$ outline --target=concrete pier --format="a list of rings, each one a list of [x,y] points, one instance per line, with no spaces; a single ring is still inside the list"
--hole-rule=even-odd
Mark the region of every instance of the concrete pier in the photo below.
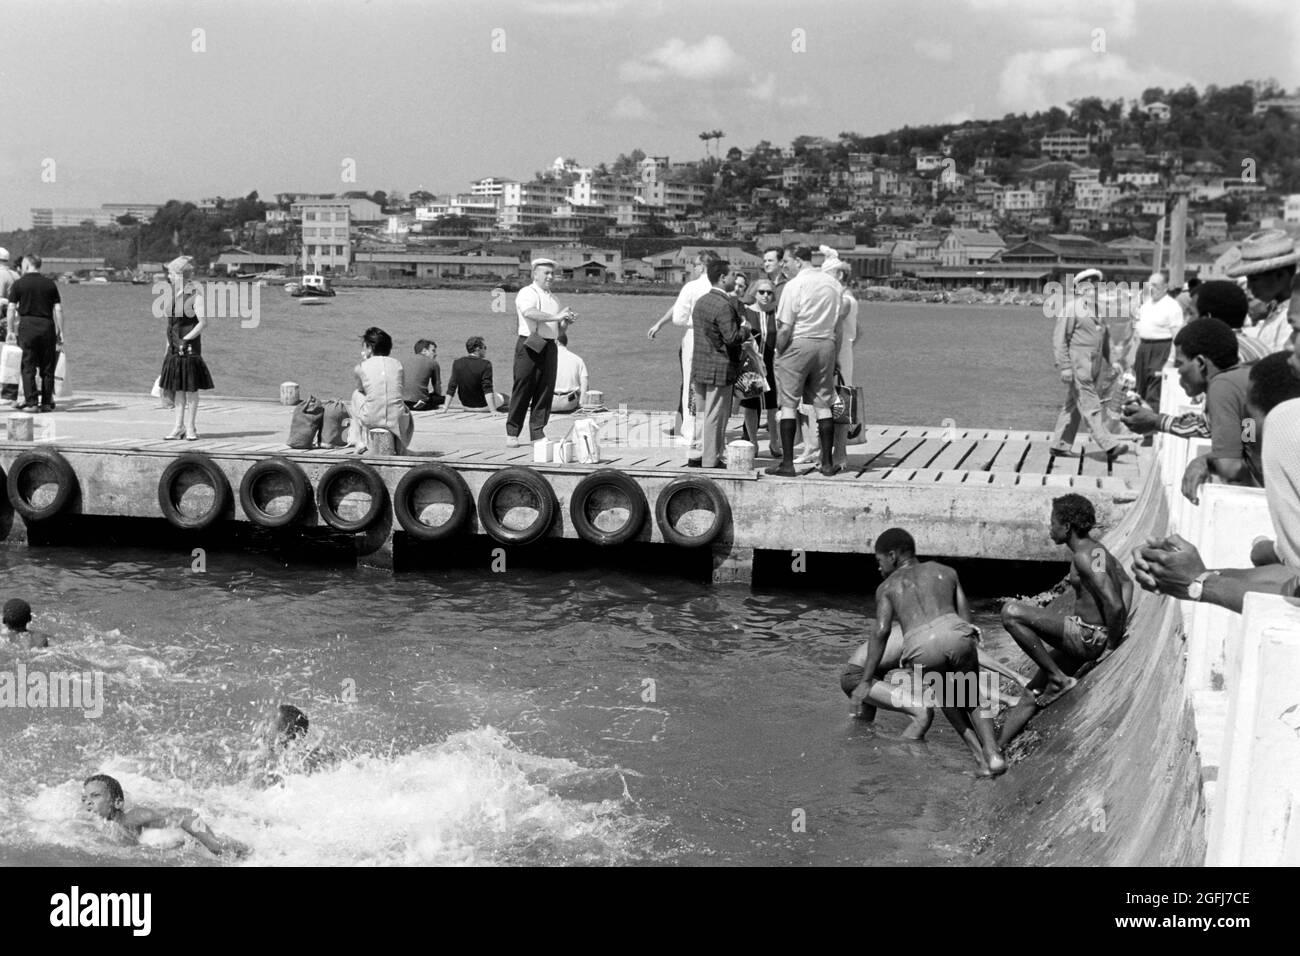
[[[363,461],[379,473],[390,501],[403,474],[419,464],[450,465],[463,479],[476,502],[488,478],[511,465],[532,468],[553,490],[559,507],[545,537],[578,538],[570,516],[570,502],[578,483],[598,469],[615,469],[635,481],[646,497],[650,513],[631,540],[661,545],[666,539],[654,515],[656,501],[670,482],[687,475],[714,483],[726,499],[730,513],[710,547],[717,582],[748,582],[756,550],[863,553],[884,528],[900,524],[913,532],[925,553],[944,556],[1060,560],[1045,531],[1051,498],[1073,489],[1094,500],[1102,526],[1116,523],[1139,494],[1145,463],[1132,455],[1111,464],[1093,447],[1077,458],[1050,458],[1047,433],[982,428],[871,426],[848,449],[848,471],[827,479],[805,464],[796,478],[766,476],[760,470],[771,461],[759,456],[756,471],[687,469],[688,447],[665,433],[672,416],[629,410],[603,411],[586,416],[553,416],[547,437],[563,439],[577,417],[592,417],[600,430],[601,460],[598,464],[534,464],[534,447],[506,448],[503,418],[469,411],[419,413],[408,455],[352,457],[336,449],[292,450],[285,445],[292,409],[270,400],[204,398],[199,412],[200,441],[164,441],[173,414],[145,395],[85,392],[53,413],[38,416],[34,442],[0,442],[0,465],[7,473],[20,453],[43,447],[57,450],[75,471],[79,489],[66,514],[161,518],[158,487],[165,468],[182,455],[200,453],[210,458],[236,492],[221,518],[247,522],[236,493],[246,472],[258,462],[279,455],[301,466],[313,490],[330,467],[341,461]],[[355,541],[359,561],[394,568],[394,540],[404,534],[389,505]],[[364,489],[346,487],[340,494],[340,512],[363,513],[370,500]],[[313,501],[295,525],[307,529],[323,525]],[[7,516],[7,541],[22,541],[23,519]],[[477,513],[464,530],[470,535],[486,533]],[[183,492],[206,508],[203,487]],[[739,437],[739,420],[733,420],[728,439]]]

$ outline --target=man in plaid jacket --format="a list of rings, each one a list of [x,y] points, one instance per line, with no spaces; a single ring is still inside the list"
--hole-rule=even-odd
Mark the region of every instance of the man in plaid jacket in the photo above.
[[[691,379],[699,421],[696,430],[702,454],[687,461],[690,467],[722,468],[721,456],[731,405],[733,386],[740,373],[740,346],[750,333],[749,326],[744,322],[739,301],[729,295],[735,284],[735,271],[726,260],[714,260],[707,264],[705,273],[712,288],[696,302],[691,316],[694,335]]]

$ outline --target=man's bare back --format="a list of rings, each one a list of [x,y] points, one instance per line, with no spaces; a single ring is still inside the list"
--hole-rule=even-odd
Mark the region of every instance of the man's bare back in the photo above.
[[[1080,578],[1077,566],[1072,561],[1067,579],[1074,591],[1075,598],[1074,613],[1085,623],[1105,626],[1106,622],[1104,612],[1092,591],[1084,585]],[[1134,583],[1119,560],[1107,551],[1099,546],[1089,542],[1093,546],[1087,551],[1090,561],[1097,551],[1102,551],[1106,560],[1106,573],[1115,589],[1122,597],[1123,606],[1127,608],[1131,607]]]
[[[882,596],[886,597],[905,634],[948,614],[959,613],[958,577],[953,569],[938,562],[930,561],[899,568],[882,583],[877,591],[878,603]]]

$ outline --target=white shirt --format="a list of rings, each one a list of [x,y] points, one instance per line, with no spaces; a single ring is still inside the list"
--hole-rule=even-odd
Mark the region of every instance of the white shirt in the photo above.
[[[554,388],[556,394],[565,394],[580,389],[588,374],[584,361],[561,343],[558,347],[556,378]]]
[[[848,311],[839,283],[828,274],[817,269],[805,268],[784,285],[776,314],[779,325],[794,325],[793,336],[801,338],[834,339],[840,313]]]
[[[674,326],[692,329],[691,320],[694,307],[697,301],[709,292],[713,287],[709,281],[706,273],[684,284],[673,307],[672,322]]]
[[[1262,343],[1270,353],[1286,350],[1292,331],[1289,319],[1290,298],[1277,306],[1258,324],[1244,330],[1244,334]]]
[[[1166,293],[1157,300],[1146,302],[1139,308],[1136,326],[1136,333],[1141,340],[1166,340],[1174,338],[1183,325],[1184,319],[1183,310],[1177,301]]]
[[[543,339],[554,339],[558,336],[557,326],[552,323],[541,323],[525,317],[526,311],[539,310],[549,315],[556,315],[561,311],[557,301],[552,294],[534,283],[518,291],[516,299],[516,307],[518,319],[518,335],[528,337],[536,329]]]

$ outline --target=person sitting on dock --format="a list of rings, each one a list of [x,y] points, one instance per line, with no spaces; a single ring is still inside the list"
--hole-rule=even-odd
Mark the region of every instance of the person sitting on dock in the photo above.
[[[384,330],[371,326],[363,335],[362,362],[354,368],[355,390],[352,397],[350,443],[358,455],[368,452],[368,432],[374,429],[386,429],[393,437],[396,454],[402,454],[409,446],[414,428],[413,418],[403,402],[403,367],[398,360],[391,358],[392,339]]]
[[[6,601],[3,607],[3,638],[10,643],[32,649],[49,647],[48,639],[43,634],[27,631],[28,626],[32,618],[31,606],[24,600],[15,598]]]
[[[1049,530],[1052,542],[1069,547],[1073,559],[1067,580],[1075,593],[1073,613],[1066,615],[1021,601],[1009,601],[1002,609],[1002,623],[1014,640],[1039,669],[1028,684],[1029,692],[1008,715],[998,739],[1003,748],[1020,733],[1039,708],[1049,705],[1077,685],[1077,672],[1120,644],[1125,639],[1134,583],[1117,559],[1090,535],[1096,524],[1095,508],[1087,498],[1074,493],[1053,499]]]
[[[442,393],[440,367],[436,360],[437,344],[430,339],[418,339],[414,345],[414,355],[403,360],[403,402],[410,411],[435,410],[443,405],[446,399]]]
[[[581,406],[583,398],[588,389],[588,372],[584,361],[568,348],[568,336],[567,331],[562,330],[557,337],[557,370],[551,409],[555,413],[570,413],[575,411]]]
[[[443,408],[443,412],[449,412],[457,397],[465,411],[486,412],[495,417],[506,405],[508,397],[493,391],[493,364],[485,358],[487,347],[483,337],[475,335],[466,340],[467,355],[456,359],[453,363],[448,386],[447,401]]]
[[[1052,457],[1078,457],[1073,445],[1081,420],[1086,422],[1094,440],[1111,461],[1130,449],[1129,445],[1116,441],[1105,422],[1099,389],[1110,363],[1110,345],[1108,324],[1099,314],[1096,283],[1104,277],[1098,269],[1088,269],[1077,274],[1073,280],[1073,294],[1063,306],[1053,332],[1054,360],[1060,377],[1067,387],[1066,400],[1058,416],[1050,447]]]
[[[1281,351],[1258,361],[1252,368],[1249,398],[1250,420],[1254,422],[1263,465],[1268,512],[1276,538],[1258,542],[1252,551],[1253,568],[1207,569],[1196,547],[1177,535],[1149,539],[1133,552],[1136,580],[1146,590],[1186,600],[1208,603],[1241,613],[1246,592],[1300,596],[1300,357]]]
[[[195,810],[174,808],[166,812],[143,807],[134,807],[128,811],[124,810],[124,791],[119,781],[106,774],[95,774],[84,780],[81,804],[84,811],[106,822],[111,828],[135,841],[139,840],[144,829],[177,828],[193,838],[212,853],[242,856],[248,852],[248,848],[234,840],[217,836],[199,817]]]
[[[891,528],[880,534],[873,547],[884,580],[876,591],[877,621],[859,685],[850,696],[854,704],[878,702],[872,690],[879,682],[875,675],[884,657],[895,615],[903,628],[902,665],[945,677],[941,705],[948,720],[976,757],[982,777],[1002,774],[1008,766],[997,744],[991,717],[984,713],[977,689],[979,685],[978,629],[969,620],[969,607],[955,570],[937,562],[919,562],[912,536],[903,529]],[[915,732],[918,721],[914,718],[908,732]]]

